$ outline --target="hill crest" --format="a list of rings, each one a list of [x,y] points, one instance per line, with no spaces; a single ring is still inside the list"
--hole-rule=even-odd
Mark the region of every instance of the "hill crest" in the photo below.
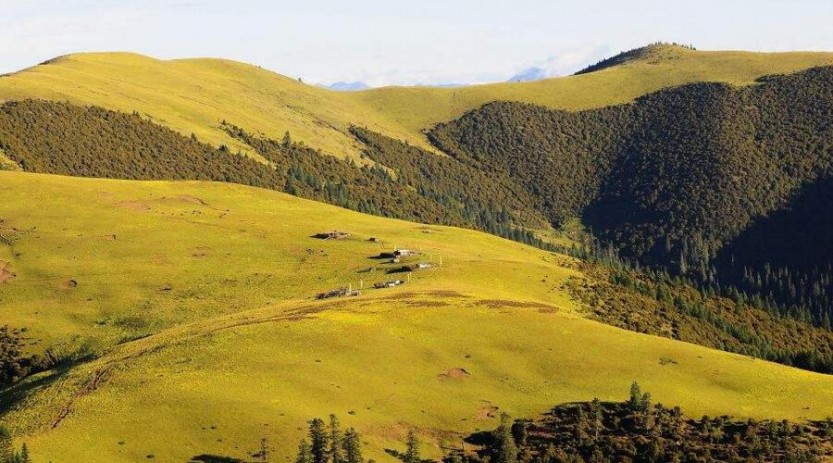
[[[607,66],[606,71],[520,83],[496,83],[453,88],[413,87],[385,87],[356,92],[339,92],[307,84],[257,66],[224,59],[206,58],[163,60],[128,52],[68,54],[0,78],[0,101],[19,100],[30,98],[97,106],[128,113],[135,111],[187,136],[193,133],[201,140],[216,146],[225,144],[234,152],[239,150],[258,158],[250,149],[232,138],[222,128],[222,120],[231,120],[269,138],[280,139],[289,130],[293,138],[327,154],[359,159],[362,147],[349,132],[349,126],[361,126],[430,151],[436,151],[425,138],[424,131],[494,101],[507,101],[533,104],[551,109],[583,110],[630,102],[641,96],[664,88],[705,81],[742,85],[754,84],[760,77],[772,74],[787,74],[813,67],[833,64],[833,53],[771,53],[696,51],[670,46],[653,46],[650,53],[668,53],[668,59],[636,59],[619,66]]]

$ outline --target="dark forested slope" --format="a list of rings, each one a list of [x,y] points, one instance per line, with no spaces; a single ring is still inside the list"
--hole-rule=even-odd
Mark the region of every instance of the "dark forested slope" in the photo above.
[[[679,408],[652,402],[650,393],[643,393],[638,384],[633,382],[629,399],[622,402],[602,402],[598,400],[561,404],[536,419],[512,420],[506,413],[502,414],[499,426],[493,431],[482,431],[465,438],[463,448],[453,448],[444,459],[445,463],[569,463],[598,462],[634,463],[680,462],[691,463],[710,462],[800,462],[804,463],[828,461],[833,452],[831,445],[833,425],[831,421],[806,422],[741,420],[729,416],[690,418]]]
[[[772,242],[763,254],[733,253],[738,238],[754,224],[768,223],[768,229],[784,222],[764,222],[767,216],[790,206],[803,187],[833,173],[833,68],[819,68],[792,75],[768,77],[752,87],[738,89],[722,84],[693,84],[644,96],[632,104],[575,113],[548,110],[516,103],[494,103],[434,129],[430,135],[433,143],[463,162],[515,177],[544,204],[551,219],[557,223],[573,216],[581,218],[599,240],[613,244],[625,258],[691,276],[709,284],[738,282],[723,264],[721,281],[715,258],[720,253],[735,268],[766,265],[776,255],[789,254],[792,242]],[[796,292],[762,296],[785,306],[813,306],[818,322],[830,308],[804,299]],[[821,267],[827,270],[828,262],[821,254],[804,263],[801,279],[829,285],[819,291],[830,294],[829,278],[810,277]],[[820,228],[811,232],[816,238],[829,242],[830,231],[823,222],[816,222]]]
[[[360,128],[351,130],[366,147],[365,157],[373,159],[377,163],[360,166],[352,161],[325,155],[302,144],[293,142],[289,133],[281,141],[259,138],[225,121],[222,126],[233,137],[244,142],[269,161],[268,165],[239,154],[233,154],[224,146],[216,148],[143,119],[137,114],[126,114],[95,107],[80,107],[65,103],[28,100],[0,105],[0,148],[25,171],[79,176],[147,180],[207,180],[231,182],[274,189],[368,213],[429,223],[463,226],[534,244],[536,240],[527,228],[545,226],[547,222],[531,195],[505,178],[494,180],[481,171],[448,157],[442,157]]]

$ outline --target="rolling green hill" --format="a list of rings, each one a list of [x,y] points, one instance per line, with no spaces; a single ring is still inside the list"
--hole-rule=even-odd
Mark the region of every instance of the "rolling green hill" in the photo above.
[[[374,131],[431,150],[421,131],[441,122],[449,121],[488,102],[497,101],[525,102],[558,109],[586,109],[628,102],[644,94],[671,86],[703,81],[723,82],[735,85],[746,85],[763,75],[794,72],[816,66],[833,64],[833,53],[797,53],[701,52],[673,46],[650,46],[642,57],[598,72],[528,83],[508,83],[472,86],[452,89],[392,87],[356,92],[335,92],[302,83],[255,66],[225,60],[203,59],[164,61],[129,53],[107,53],[70,55],[0,78],[0,101],[39,98],[99,106],[129,113],[136,111],[187,136],[192,133],[214,146],[225,144],[256,156],[250,149],[230,138],[221,128],[223,119],[272,139],[279,139],[288,129],[294,138],[328,154],[358,157],[361,148],[349,134],[349,125],[362,125]]]
[[[822,418],[829,414],[833,378],[666,339],[620,330],[586,319],[562,287],[569,277],[582,275],[571,259],[473,231],[417,224],[363,215],[269,191],[224,184],[189,182],[138,182],[71,178],[6,172],[0,174],[2,196],[16,199],[0,203],[3,235],[10,240],[0,250],[16,277],[0,285],[5,323],[26,328],[35,350],[51,346],[94,354],[95,358],[63,372],[42,372],[4,392],[0,400],[13,406],[2,417],[30,446],[37,461],[136,461],[152,455],[159,461],[184,461],[200,453],[244,457],[265,436],[283,457],[291,454],[307,418],[334,412],[363,432],[370,456],[388,462],[384,447],[400,448],[407,428],[418,429],[428,454],[437,456],[440,443],[477,430],[494,428],[494,407],[527,417],[555,403],[592,398],[617,399],[634,378],[654,393],[654,399],[679,404],[691,415],[731,413],[745,417]],[[402,288],[371,290],[369,284],[403,276],[385,272],[396,267],[371,258],[396,246],[422,251],[419,260],[437,264],[437,268],[416,272]],[[360,297],[315,302],[314,294],[342,285],[361,286],[365,288]],[[350,239],[321,241],[310,235],[335,228],[352,232]]]

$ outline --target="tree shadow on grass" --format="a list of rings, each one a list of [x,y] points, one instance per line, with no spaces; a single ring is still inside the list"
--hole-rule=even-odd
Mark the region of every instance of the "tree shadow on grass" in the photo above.
[[[36,378],[28,378],[5,389],[0,392],[0,418],[3,418],[6,414],[12,410],[32,392],[49,385],[61,377],[72,368],[73,364],[68,363],[64,363],[50,370],[36,374]]]

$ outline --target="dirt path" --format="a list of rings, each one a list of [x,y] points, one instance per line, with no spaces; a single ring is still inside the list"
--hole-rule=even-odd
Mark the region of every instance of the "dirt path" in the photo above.
[[[121,345],[113,352],[87,365],[91,371],[86,374],[88,379],[78,381],[78,389],[67,398],[51,422],[51,429],[57,428],[72,413],[76,401],[81,398],[96,391],[112,378],[114,372],[132,361],[154,352],[215,333],[247,326],[278,322],[297,321],[311,318],[323,311],[335,309],[348,305],[350,301],[334,301],[325,303],[293,301],[282,307],[262,307],[207,320],[198,321],[191,324],[171,328],[147,337]],[[448,379],[463,379],[471,374],[462,368],[454,368],[444,373]],[[497,407],[483,411],[485,415],[494,414]],[[445,294],[430,294],[438,297]]]
[[[340,304],[304,305],[281,313],[250,318],[245,316],[240,317],[241,313],[223,317],[219,320],[215,319],[202,321],[179,328],[174,328],[172,332],[163,332],[150,336],[139,341],[143,345],[135,345],[125,344],[126,349],[120,354],[114,353],[115,357],[102,362],[94,371],[91,378],[80,383],[80,388],[69,396],[51,422],[50,429],[55,429],[72,413],[76,401],[81,398],[98,390],[112,375],[113,370],[143,356],[164,348],[221,331],[252,325],[283,321],[295,321],[304,319],[322,311]],[[263,309],[253,309],[257,311]]]

